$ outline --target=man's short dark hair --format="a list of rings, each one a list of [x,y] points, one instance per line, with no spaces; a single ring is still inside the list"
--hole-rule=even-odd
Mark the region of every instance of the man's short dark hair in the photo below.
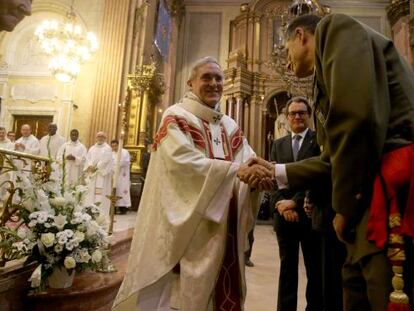
[[[72,129],[70,132],[70,133],[75,132],[78,134],[79,134],[79,131],[76,129]]]
[[[119,141],[116,139],[112,139],[114,140],[111,140],[110,144],[115,144],[119,145]]]
[[[294,32],[298,27],[302,28],[307,32],[313,34],[315,33],[315,30],[317,25],[321,19],[319,16],[311,14],[306,14],[300,16],[296,18],[291,22],[289,24],[286,30],[285,35],[285,36],[287,40],[291,39],[294,34]]]
[[[311,115],[312,109],[307,99],[303,97],[299,96],[295,97],[294,97],[289,100],[286,105],[286,115],[288,115],[289,111],[289,107],[293,102],[297,103],[301,103],[305,104],[306,107],[309,115]]]

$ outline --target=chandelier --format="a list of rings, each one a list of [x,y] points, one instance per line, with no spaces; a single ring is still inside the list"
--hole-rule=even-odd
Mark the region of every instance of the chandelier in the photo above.
[[[306,14],[313,14],[323,16],[330,13],[329,7],[323,5],[317,0],[293,0],[290,6],[277,6],[266,12],[267,17],[273,21],[274,32],[273,45],[273,49],[267,64],[282,80],[286,84],[288,93],[296,95],[301,95],[309,98],[312,91],[313,76],[298,79],[288,66],[288,61],[287,52],[285,46],[285,33],[289,22],[299,16]]]
[[[76,16],[73,10],[73,4],[74,0],[72,0],[70,10],[66,15],[65,21],[46,20],[35,30],[35,35],[44,53],[50,56],[49,69],[57,80],[64,82],[70,82],[75,80],[80,71],[80,65],[91,59],[92,54],[98,49],[98,43],[95,35],[91,32],[85,33],[80,25],[76,24]]]

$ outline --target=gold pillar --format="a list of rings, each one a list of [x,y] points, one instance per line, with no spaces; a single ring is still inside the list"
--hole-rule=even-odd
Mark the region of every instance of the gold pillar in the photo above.
[[[147,124],[149,103],[149,94],[151,83],[155,75],[156,67],[154,62],[150,65],[144,65],[137,69],[135,73],[128,76],[128,95],[127,99],[128,117],[127,137],[125,147],[131,153],[131,171],[137,173],[141,172],[141,166],[140,162],[142,151],[146,148],[145,140],[148,134]]]
[[[125,59],[125,52],[127,41],[128,21],[130,5],[131,0],[106,0],[103,17],[103,24],[99,40],[100,46],[97,58],[98,64],[98,68],[92,104],[92,112],[91,125],[89,133],[89,142],[94,143],[97,131],[102,130],[108,133],[108,139],[112,139],[116,135],[118,114],[118,105],[121,100],[121,92],[123,77],[123,67]]]

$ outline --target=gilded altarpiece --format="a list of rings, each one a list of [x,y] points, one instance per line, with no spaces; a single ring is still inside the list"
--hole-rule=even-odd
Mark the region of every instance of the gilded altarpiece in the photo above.
[[[240,15],[231,21],[229,51],[225,73],[224,96],[226,100],[225,112],[238,122],[253,149],[261,156],[265,156],[271,143],[270,137],[274,134],[275,122],[286,102],[287,95],[299,95],[310,97],[311,91],[308,82],[299,82],[292,84],[278,73],[272,60],[272,52],[277,39],[277,32],[282,22],[278,17],[286,11],[292,2],[288,0],[271,1],[267,0],[257,0],[247,4],[242,4],[240,8]]]

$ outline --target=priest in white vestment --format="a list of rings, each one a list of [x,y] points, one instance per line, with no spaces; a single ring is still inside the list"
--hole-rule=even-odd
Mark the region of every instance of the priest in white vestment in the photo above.
[[[116,183],[116,194],[119,198],[115,204],[116,210],[117,208],[120,214],[125,214],[131,205],[131,201],[130,188],[131,184],[130,179],[130,153],[125,149],[123,148],[121,149],[119,173]],[[115,167],[117,164],[117,157],[119,146],[119,140],[112,140],[111,145],[114,163]]]
[[[215,58],[207,57],[197,62],[192,71],[188,84],[191,91],[186,94],[181,102],[168,108],[164,113],[154,144],[140,205],[126,274],[113,306],[114,310],[135,310],[144,311],[167,310],[197,311],[216,310],[242,310],[246,291],[244,273],[244,254],[247,244],[247,233],[252,227],[258,206],[257,193],[237,179],[237,174],[248,165],[243,163],[254,155],[237,124],[230,118],[217,111],[223,88],[223,73]],[[248,168],[259,170],[254,174],[273,175],[270,171],[261,171],[255,167]],[[267,188],[273,187],[270,180]]]
[[[35,136],[31,134],[31,128],[28,124],[24,124],[21,128],[21,132],[22,136],[16,140],[15,145],[15,150],[21,152],[27,153],[33,155],[39,155],[40,147],[39,140]],[[28,160],[25,166],[22,161],[16,160],[15,165],[26,172],[25,174],[29,175],[31,171],[31,166],[32,162]]]
[[[87,150],[85,146],[79,141],[79,132],[76,128],[70,131],[70,140],[62,145],[59,149],[57,153],[56,160],[59,165],[60,170],[62,171],[64,165],[65,173],[64,177],[66,185],[71,186],[78,184],[80,178],[82,174],[86,158]]]
[[[6,130],[4,127],[0,127],[0,149],[7,150],[14,150],[15,146],[14,145],[6,136]],[[7,193],[8,185],[3,183],[7,181],[12,179],[12,173],[11,171],[9,172],[0,174],[0,200],[2,200]],[[3,165],[7,165],[6,161],[5,163],[4,161]]]
[[[48,135],[43,136],[40,140],[40,155],[44,157],[51,158],[52,160],[56,160],[57,153],[60,147],[65,143],[65,139],[57,133],[57,125],[52,123],[48,125]]]
[[[39,146],[39,141],[35,136],[31,134],[31,128],[28,124],[24,124],[21,128],[21,132],[22,136],[15,142],[15,150],[18,151],[34,155],[39,155],[40,145]]]
[[[88,187],[88,194],[86,197],[86,203],[91,204],[100,203],[99,208],[108,221],[109,217],[110,207],[110,200],[106,197],[111,194],[111,186],[113,167],[112,149],[106,142],[106,134],[100,131],[96,135],[96,143],[87,151],[85,166],[85,171],[86,183]]]

